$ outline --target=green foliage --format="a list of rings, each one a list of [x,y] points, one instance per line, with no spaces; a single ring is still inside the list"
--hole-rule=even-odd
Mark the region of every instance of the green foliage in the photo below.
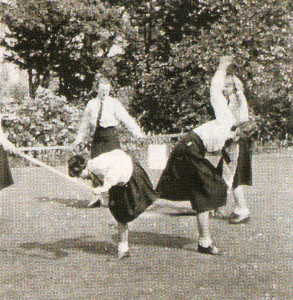
[[[143,83],[136,84],[136,94],[133,107],[141,114],[138,103],[145,97],[145,102],[151,101],[155,103],[158,96],[160,102],[165,102],[167,108],[169,102],[175,104],[183,100],[182,107],[188,106],[192,112],[192,102],[205,106],[207,112],[208,110],[210,81],[221,55],[233,54],[236,59],[238,67],[236,73],[243,81],[251,110],[258,114],[264,119],[271,118],[276,119],[276,122],[270,122],[271,126],[275,126],[279,117],[277,111],[272,108],[272,104],[278,103],[282,105],[292,100],[292,60],[291,56],[292,50],[292,32],[292,16],[288,12],[287,1],[187,1],[166,1],[164,7],[164,13],[166,17],[161,19],[161,23],[144,29],[148,31],[152,45],[142,48],[147,55],[139,57],[136,69]],[[156,126],[163,130],[184,130],[185,126],[180,126],[181,116],[174,110],[171,116],[169,109],[164,109],[165,104],[161,103],[155,107],[160,109],[160,116],[165,115],[162,123],[158,117]],[[194,81],[196,94],[192,93],[190,86],[186,85],[183,90],[190,89],[189,100],[175,84],[167,84],[175,80],[173,69],[183,82]],[[168,43],[168,61],[158,59],[159,49],[156,45],[158,38],[158,32]],[[149,113],[145,119],[155,117],[155,112],[150,104],[148,108]],[[170,76],[163,76],[165,80],[161,78],[163,72],[156,71],[163,68],[170,71]],[[196,120],[200,122],[204,119],[201,110],[196,112]],[[165,91],[168,96],[168,101],[164,99]],[[194,123],[194,118],[190,118],[190,123]],[[168,125],[166,120],[170,121],[173,125]],[[146,126],[152,128],[152,122]],[[191,117],[187,111],[186,118]],[[152,15],[152,11],[149,7],[149,14]],[[289,122],[288,116],[283,117]],[[165,88],[171,86],[171,91]],[[180,19],[174,16],[183,16]],[[161,130],[157,127],[156,132]]]
[[[80,0],[80,1],[28,0],[26,1],[16,1],[16,6],[2,8],[2,22],[7,25],[9,32],[0,44],[9,50],[6,59],[15,63],[23,69],[28,70],[30,82],[30,96],[33,97],[38,86],[48,87],[52,75],[59,79],[59,93],[69,99],[86,96],[92,85],[93,78],[97,71],[103,67],[103,63],[107,60],[107,55],[114,40],[119,32],[121,25],[119,21],[123,10],[98,3]]]
[[[259,136],[263,142],[281,140],[293,140],[293,107],[291,102],[287,101],[278,101],[280,102],[273,103],[267,111],[265,118],[263,118],[261,125],[259,128]]]
[[[118,0],[91,1],[85,0],[34,0],[22,1],[18,0],[16,7],[2,10],[2,20],[10,28],[10,33],[1,44],[12,51],[8,59],[17,63],[23,68],[27,69],[32,79],[31,83],[34,89],[39,85],[46,86],[49,75],[57,77],[59,81],[59,93],[71,101],[76,98],[85,99],[91,88],[94,75],[98,71],[110,76],[116,90],[121,87],[132,86],[133,90],[131,110],[147,131],[159,133],[185,131],[211,118],[209,103],[209,90],[210,82],[221,55],[233,54],[237,62],[237,74],[244,83],[247,97],[253,114],[262,118],[266,124],[259,134],[269,138],[268,132],[272,132],[279,138],[287,137],[290,130],[290,113],[280,107],[292,107],[292,13],[288,1],[266,0],[262,1],[208,0]],[[122,51],[116,55],[111,54],[112,45],[118,45]]]
[[[53,94],[50,90],[42,89],[38,89],[37,95],[34,100],[27,98],[21,102],[7,103],[2,109],[2,114],[4,123],[3,126],[9,134],[8,139],[19,147],[44,146],[61,146],[66,145],[74,140],[80,119],[81,115],[82,107],[78,107],[68,103],[64,97],[59,97]]]

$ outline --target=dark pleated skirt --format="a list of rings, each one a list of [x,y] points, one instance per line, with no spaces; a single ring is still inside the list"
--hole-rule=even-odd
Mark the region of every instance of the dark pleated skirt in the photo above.
[[[233,188],[237,188],[238,186],[245,185],[251,186],[252,184],[252,143],[250,139],[244,139],[239,141],[239,152],[237,162],[236,170],[234,175],[233,184]],[[219,161],[217,168],[222,175],[223,167],[223,156]]]
[[[236,188],[237,186],[244,185],[252,186],[252,143],[250,139],[239,140],[239,155],[238,157],[236,171],[234,177],[233,184],[233,188]]]
[[[0,145],[0,190],[13,184],[13,181],[10,169],[8,160],[7,155],[2,145]]]
[[[202,141],[196,133],[192,132],[184,137],[176,144],[169,157],[165,170],[163,171],[158,183],[156,190],[157,194],[162,198],[177,201],[188,200],[191,202],[192,208],[198,212],[198,213],[214,209],[225,205],[227,197],[227,185],[216,168],[205,158],[205,154],[206,150]]]
[[[93,139],[91,147],[91,158],[97,157],[98,156],[103,153],[111,151],[115,149],[121,149],[118,133],[115,127],[110,127],[104,128],[100,126],[98,127],[97,127],[94,133]]]
[[[98,126],[95,130],[91,147],[91,157],[92,159],[104,153],[117,149],[121,149],[118,133],[115,127],[110,127],[104,128],[100,126]],[[102,184],[101,183],[97,178],[93,178],[92,182],[93,186],[97,186]]]
[[[109,209],[116,221],[125,224],[135,219],[149,207],[158,198],[154,190],[151,182],[147,174],[138,161],[133,161],[133,172],[130,181],[125,185],[112,187],[109,191]]]

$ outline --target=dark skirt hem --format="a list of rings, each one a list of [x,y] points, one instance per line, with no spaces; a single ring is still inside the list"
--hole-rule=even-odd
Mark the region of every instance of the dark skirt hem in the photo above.
[[[158,198],[154,190],[151,182],[147,174],[138,162],[134,161],[133,164],[133,172],[132,176],[130,180],[126,185],[120,186],[116,186],[112,187],[109,191],[109,209],[115,220],[121,223],[125,224],[135,219],[147,209]]]
[[[0,145],[0,190],[2,190],[4,188],[8,187],[13,184],[13,180],[11,172],[9,165],[8,158],[6,153],[2,145]]]
[[[175,146],[168,159],[167,165],[160,178],[157,186],[156,191],[160,197],[176,201],[189,200],[193,209],[198,212],[202,212],[214,209],[225,205],[227,197],[227,186],[224,180],[221,176],[218,171],[205,157],[205,149],[202,140],[193,132],[183,137]]]

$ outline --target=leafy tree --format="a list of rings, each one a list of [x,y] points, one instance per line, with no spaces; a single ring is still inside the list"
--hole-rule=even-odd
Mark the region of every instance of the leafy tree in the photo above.
[[[71,104],[63,97],[56,96],[50,89],[38,88],[35,99],[29,98],[21,102],[10,102],[1,108],[4,122],[4,128],[7,128],[9,133],[9,139],[19,147],[44,146],[54,146],[58,145],[62,146],[68,144],[73,140],[76,134],[76,130],[80,121],[81,113],[84,106]]]
[[[211,117],[209,103],[209,84],[218,62],[219,55],[232,54],[236,57],[238,67],[237,74],[245,84],[247,97],[255,115],[259,115],[266,120],[270,119],[277,121],[267,123],[270,128],[279,128],[283,123],[278,121],[281,115],[288,121],[292,98],[292,11],[288,1],[264,0],[223,0],[107,0],[101,1],[79,0],[16,1],[16,7],[12,11],[6,7],[2,13],[4,21],[10,29],[10,33],[4,41],[4,45],[12,51],[8,59],[31,71],[33,91],[40,84],[45,86],[50,74],[59,78],[59,92],[71,100],[75,97],[86,97],[96,72],[103,72],[111,77],[117,89],[124,86],[133,86],[131,109],[148,131],[161,132],[178,132],[186,130],[199,123],[203,122]],[[279,138],[286,136],[290,129],[288,125]],[[113,44],[119,51],[114,53]]]
[[[30,95],[34,97],[35,92],[39,85],[47,87],[52,75],[59,79],[59,93],[70,99],[84,95],[91,87],[94,75],[103,65],[119,31],[120,26],[119,19],[123,11],[119,8],[113,8],[100,2],[81,0],[77,1],[37,0],[29,0],[27,1],[16,1],[15,7],[2,6],[2,20],[7,26],[9,30],[1,44],[9,50],[6,60],[16,63],[20,68],[28,70],[30,85]]]
[[[168,60],[165,64],[157,58],[150,62],[150,57],[155,57],[158,52],[158,47],[148,47],[155,52],[147,56],[149,68],[149,72],[141,72],[141,82],[137,85],[136,94],[133,104],[133,108],[141,113],[141,107],[145,102],[163,101],[166,89],[161,80],[162,68],[170,71],[170,77],[165,76],[164,84],[174,82],[174,71],[183,83],[183,90],[191,90],[189,82],[194,82],[196,92],[183,99],[181,89],[175,84],[170,84],[172,92],[168,94],[168,101],[175,103],[180,100],[185,106],[200,102],[209,112],[209,83],[217,65],[219,56],[226,54],[233,54],[237,61],[238,69],[237,74],[244,82],[249,103],[255,113],[266,119],[269,113],[278,118],[271,104],[285,103],[292,100],[292,75],[291,70],[292,38],[292,15],[289,10],[287,1],[208,1],[166,1],[164,8],[165,18],[161,20],[160,25],[152,26],[153,31],[158,30],[169,43]],[[177,114],[176,120],[170,120],[173,125],[168,127],[166,122],[151,120],[154,115],[150,104],[147,109],[148,113],[144,112],[146,126],[152,129],[153,123],[162,124],[161,129],[173,131],[175,127],[179,131],[186,129],[186,124],[181,126],[180,121],[181,117]],[[166,112],[165,119],[171,119],[169,110],[160,110],[160,117]],[[195,114],[197,121],[203,120],[202,110]],[[194,117],[190,116],[189,121],[190,126],[196,123]],[[156,107],[163,107],[163,103],[158,103]],[[190,115],[186,113],[185,120]],[[192,16],[193,23],[188,17]],[[176,16],[183,16],[177,20]],[[194,112],[191,106],[189,111]],[[156,43],[155,37],[152,42]]]

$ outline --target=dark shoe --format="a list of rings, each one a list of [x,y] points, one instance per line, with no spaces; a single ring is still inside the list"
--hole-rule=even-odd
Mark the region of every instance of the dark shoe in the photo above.
[[[211,245],[208,247],[204,247],[199,244],[198,245],[198,250],[197,250],[199,253],[213,255],[221,255],[221,253],[218,248],[212,245]]]
[[[118,252],[117,259],[119,260],[130,257],[130,255],[129,251],[125,251],[127,252]]]
[[[236,225],[237,224],[244,224],[248,222],[249,222],[250,218],[250,216],[248,215],[243,216],[235,214],[236,213],[232,213],[230,217],[229,218],[229,223],[232,224]]]
[[[228,216],[228,220],[238,217],[240,215],[238,215],[233,212]]]

